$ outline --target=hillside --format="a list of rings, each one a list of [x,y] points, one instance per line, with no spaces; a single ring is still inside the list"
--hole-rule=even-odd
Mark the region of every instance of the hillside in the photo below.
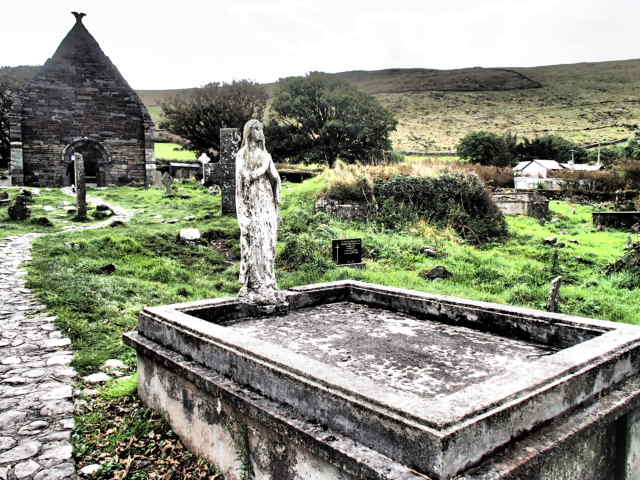
[[[628,136],[640,122],[640,59],[632,60],[547,66],[528,68],[471,68],[452,70],[414,69],[390,69],[375,71],[354,71],[331,74],[347,81],[376,97],[397,116],[400,125],[393,137],[395,148],[404,151],[444,151],[453,150],[459,139],[468,132],[481,129],[499,132],[510,131],[522,136],[532,137],[548,133],[556,133],[583,144],[607,141]],[[160,103],[164,100],[189,89],[175,90],[143,90],[137,91],[156,121],[161,117]],[[7,69],[0,69],[0,74],[7,73]]]

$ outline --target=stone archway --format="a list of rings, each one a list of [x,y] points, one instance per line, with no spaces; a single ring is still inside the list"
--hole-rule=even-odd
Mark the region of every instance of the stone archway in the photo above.
[[[73,142],[65,147],[64,152],[64,163],[65,173],[64,182],[66,186],[74,183],[74,174],[73,163],[71,157],[73,153],[78,153],[83,156],[85,167],[85,178],[87,184],[95,184],[98,186],[106,186],[108,182],[109,166],[111,162],[110,156],[102,144],[94,140],[84,138]]]

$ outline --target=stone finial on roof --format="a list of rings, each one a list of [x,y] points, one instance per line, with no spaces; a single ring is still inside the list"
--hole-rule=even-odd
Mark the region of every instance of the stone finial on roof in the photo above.
[[[72,11],[71,13],[73,14],[76,19],[77,24],[82,22],[82,18],[87,15],[85,13]]]

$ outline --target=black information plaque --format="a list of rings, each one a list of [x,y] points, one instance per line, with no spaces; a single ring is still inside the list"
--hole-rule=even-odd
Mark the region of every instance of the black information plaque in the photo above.
[[[351,265],[362,264],[362,239],[358,238],[352,239],[342,239],[332,240],[332,249],[333,261],[338,265]]]

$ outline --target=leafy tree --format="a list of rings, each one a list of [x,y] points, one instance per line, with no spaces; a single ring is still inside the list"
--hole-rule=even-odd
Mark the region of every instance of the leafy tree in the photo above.
[[[348,163],[359,161],[365,163],[381,158],[384,152],[392,149],[389,135],[396,127],[398,121],[374,97],[358,90],[347,83],[320,73],[311,73],[304,77],[294,77],[280,80],[277,85],[271,107],[273,114],[272,120],[265,132],[269,139],[270,150],[277,157],[285,157],[294,162],[309,162],[326,163],[333,167],[338,157]]]
[[[629,159],[640,160],[640,132],[634,138],[630,139],[626,145],[623,150],[623,155]]]
[[[531,140],[525,138],[518,148],[518,152],[523,160],[544,159],[554,160],[565,163],[571,161],[572,157],[571,151],[573,150],[575,163],[583,163],[587,161],[588,154],[587,151],[573,142],[557,135],[544,135],[546,136],[537,137]]]
[[[247,121],[253,118],[262,119],[268,96],[264,87],[247,79],[228,83],[211,83],[178,96],[162,105],[164,119],[159,126],[190,141],[186,148],[198,153],[212,150],[220,151],[220,128],[242,128]]]
[[[513,135],[509,133],[501,137],[493,132],[479,131],[466,135],[460,142],[457,147],[457,154],[462,158],[468,160],[472,163],[488,166],[499,166],[497,167],[511,166],[514,161],[515,155],[512,150],[516,148],[517,138]]]

